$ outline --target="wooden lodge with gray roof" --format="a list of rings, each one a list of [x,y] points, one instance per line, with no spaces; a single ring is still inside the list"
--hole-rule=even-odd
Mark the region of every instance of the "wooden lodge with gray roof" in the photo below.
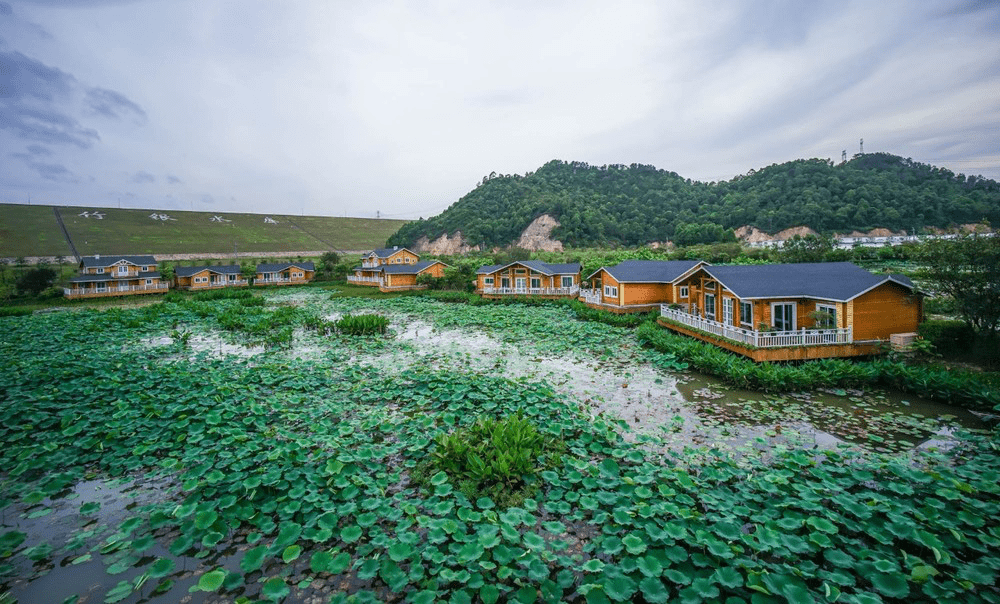
[[[95,255],[82,257],[79,264],[79,274],[71,279],[69,287],[63,289],[65,297],[71,299],[122,296],[137,294],[166,293],[170,285],[162,279],[158,269],[158,264],[154,257],[149,255],[117,255],[107,256]]]
[[[423,289],[427,286],[416,283],[419,276],[426,275],[437,278],[442,278],[447,265],[439,261],[420,261],[419,256],[410,250],[396,246],[392,248],[382,248],[374,250],[363,256],[361,265],[354,267],[353,274],[347,276],[348,283],[359,285],[377,287],[384,292]]]
[[[255,286],[282,285],[299,285],[309,283],[315,276],[315,264],[311,261],[305,262],[263,263],[256,266]]]
[[[488,265],[480,267],[477,271],[476,290],[482,297],[493,299],[516,295],[546,298],[576,298],[580,289],[581,265],[577,263],[559,264],[552,264],[539,261],[525,260],[512,262],[505,265]]]
[[[580,291],[580,300],[590,307],[617,313],[646,312],[658,310],[660,305],[683,301],[677,282],[707,264],[703,261],[688,260],[672,261],[640,260],[625,260],[614,266],[600,268],[587,278],[591,285],[591,289]]]
[[[900,275],[876,275],[849,262],[736,266],[702,266],[673,284],[685,295],[674,302],[661,304],[660,324],[667,328],[759,360],[787,360],[868,355],[876,353],[888,342],[912,338],[923,316],[922,298],[908,277]]]
[[[249,281],[243,277],[240,265],[224,265],[222,266],[204,266],[184,267],[178,266],[174,268],[174,287],[178,289],[199,291],[209,289],[216,289],[226,287],[248,287]]]

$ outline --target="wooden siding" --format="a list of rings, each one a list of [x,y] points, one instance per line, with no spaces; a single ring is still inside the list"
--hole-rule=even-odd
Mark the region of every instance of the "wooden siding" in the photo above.
[[[379,258],[380,264],[387,265],[410,264],[414,264],[419,261],[419,256],[405,249],[402,249],[385,258]]]
[[[891,334],[916,332],[922,316],[922,301],[918,295],[914,295],[905,287],[890,282],[885,283],[853,300],[853,334],[855,340],[888,340]]]
[[[620,285],[619,292],[623,306],[650,304],[669,303],[674,302],[672,285],[668,283],[625,283]]]

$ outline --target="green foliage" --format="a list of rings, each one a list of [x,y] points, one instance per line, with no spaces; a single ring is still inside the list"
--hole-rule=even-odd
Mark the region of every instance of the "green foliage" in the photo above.
[[[347,315],[338,320],[334,324],[335,328],[342,333],[352,335],[373,335],[384,334],[388,329],[389,319],[383,316],[374,314],[362,314],[360,315]]]
[[[566,446],[561,440],[544,434],[520,414],[500,419],[489,417],[479,419],[469,427],[460,428],[449,434],[441,434],[435,440],[429,459],[419,471],[431,486],[439,486],[448,480],[472,501],[486,496],[502,508],[521,504],[525,498],[537,490],[536,476],[543,469],[557,466]]]
[[[921,258],[927,267],[920,276],[930,281],[935,290],[948,296],[954,301],[956,310],[977,332],[993,338],[1000,336],[1000,236],[962,235],[952,240],[941,239],[929,241],[923,248]]]
[[[470,245],[507,246],[540,214],[549,214],[561,223],[552,236],[573,248],[600,245],[632,246],[671,239],[687,244],[727,240],[732,229],[749,224],[771,233],[802,224],[822,233],[868,230],[878,227],[915,232],[930,226],[942,227],[985,220],[1000,225],[1000,187],[995,181],[959,174],[889,154],[864,154],[840,165],[821,159],[805,159],[776,164],[721,182],[704,183],[688,180],[672,172],[641,164],[592,166],[582,162],[551,161],[531,174],[491,175],[439,216],[406,224],[387,241],[389,245],[411,245],[423,235],[431,239],[460,230]]]
[[[935,350],[942,355],[950,357],[959,356],[968,352],[971,344],[975,341],[976,335],[971,326],[964,321],[946,320],[927,320],[920,324],[917,331],[921,338],[933,344]]]
[[[19,316],[29,315],[33,312],[31,309],[20,307],[4,306],[0,306],[0,317]]]
[[[148,345],[148,340],[181,324],[200,333],[212,332],[237,300],[221,300],[5,318],[0,354],[9,365],[0,375],[0,461],[5,518],[0,529],[0,581],[13,586],[86,561],[105,565],[108,574],[88,597],[99,602],[132,599],[179,601],[192,586],[214,599],[248,601],[319,598],[324,601],[505,602],[662,602],[881,601],[993,602],[1000,564],[1000,453],[996,430],[957,434],[952,448],[883,456],[850,449],[799,449],[783,442],[763,455],[749,454],[764,438],[732,457],[708,447],[675,452],[655,435],[632,432],[619,421],[598,415],[544,381],[434,366],[395,372],[359,366],[350,351],[378,347],[378,339],[358,342],[336,334],[310,341],[321,350],[301,355],[267,349],[251,359]],[[612,363],[630,332],[578,321],[566,306],[444,305],[420,296],[329,301],[320,291],[268,293],[266,309],[289,298],[322,311],[377,310],[418,317],[440,329],[487,330],[534,353],[556,356],[580,349]],[[543,438],[566,443],[559,460],[546,452],[536,458],[532,495],[505,509],[490,497],[469,498],[446,474],[426,473],[426,488],[415,488],[417,469],[431,458],[440,439],[470,430],[481,416],[524,420]],[[45,532],[51,550],[27,534],[33,516],[51,508],[59,505],[69,531]],[[113,516],[75,498],[81,481],[96,481]],[[520,447],[511,435],[537,441],[528,426],[511,430],[500,451]],[[333,595],[309,587],[321,582],[344,590]],[[121,582],[116,574],[130,569],[142,574]],[[240,557],[218,566],[237,548],[246,550]],[[152,590],[143,578],[163,579]],[[59,555],[37,565],[46,551]]]
[[[21,294],[34,296],[38,295],[51,286],[56,277],[56,273],[52,268],[43,267],[41,268],[35,268],[25,272],[19,276],[16,282],[16,288]]]
[[[993,378],[979,373],[954,371],[938,367],[912,366],[890,359],[880,359],[864,362],[841,359],[825,359],[805,362],[797,365],[764,362],[758,363],[699,340],[672,333],[652,323],[645,323],[636,330],[636,337],[642,342],[661,352],[669,353],[699,371],[715,376],[736,387],[769,392],[785,392],[822,387],[861,387],[867,384],[877,383],[941,401],[965,406],[972,409],[991,410],[1000,404],[1000,392]]]

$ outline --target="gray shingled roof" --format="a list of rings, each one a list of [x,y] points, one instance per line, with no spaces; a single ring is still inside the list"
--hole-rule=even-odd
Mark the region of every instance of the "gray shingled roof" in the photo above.
[[[81,263],[85,268],[96,267],[105,267],[110,266],[122,260],[137,265],[154,265],[158,263],[152,255],[111,255],[109,256],[101,256],[98,258],[95,256],[86,256],[81,258]]]
[[[892,281],[912,290],[914,286],[908,277],[900,275],[876,275],[850,262],[814,263],[733,266],[706,266],[704,270],[741,299],[784,298],[802,297],[844,302],[854,298],[888,281]]]
[[[416,254],[410,250],[406,248],[398,247],[392,248],[383,248],[377,249],[370,253],[366,255],[366,257],[373,254],[380,258],[386,258],[402,250],[406,250],[412,253]]]
[[[214,273],[221,274],[241,274],[241,269],[239,265],[224,265],[222,266],[206,266],[184,267],[179,266],[174,268],[175,275],[179,277],[189,277],[200,272],[207,270]]]
[[[272,264],[258,264],[256,268],[257,272],[277,272],[294,267],[309,271],[314,271],[314,263],[310,261],[308,262],[280,263]]]
[[[382,271],[387,274],[417,274],[435,264],[439,264],[439,261],[421,261],[413,264],[387,265],[380,267]],[[446,266],[444,263],[440,263]]]
[[[634,260],[625,260],[612,267],[601,267],[606,271],[616,280],[621,283],[670,283],[685,273],[703,262],[694,260],[674,261]],[[587,278],[590,279],[601,270],[597,270]]]
[[[580,272],[582,266],[578,263],[558,264],[551,264],[539,261],[529,260],[512,262],[505,265],[488,265],[480,267],[477,271],[477,274],[489,274],[516,264],[522,265],[532,270],[546,275],[575,274]]]

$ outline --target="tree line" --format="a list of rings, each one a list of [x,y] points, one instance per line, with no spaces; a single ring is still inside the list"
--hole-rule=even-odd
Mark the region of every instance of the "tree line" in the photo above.
[[[487,176],[471,191],[438,216],[406,224],[388,240],[388,245],[413,245],[421,236],[431,239],[461,231],[469,245],[509,246],[536,217],[548,213],[560,223],[551,236],[572,247],[635,245],[670,240],[680,246],[733,240],[732,230],[747,224],[771,233],[804,224],[821,233],[864,231],[880,227],[918,233],[929,227],[943,228],[974,222],[1000,223],[1000,183],[977,176],[969,176],[886,153],[871,153],[837,164],[825,159],[803,159],[772,165],[725,181],[704,183],[684,178],[673,172],[642,164],[593,166],[583,162],[550,161],[534,173]]]

